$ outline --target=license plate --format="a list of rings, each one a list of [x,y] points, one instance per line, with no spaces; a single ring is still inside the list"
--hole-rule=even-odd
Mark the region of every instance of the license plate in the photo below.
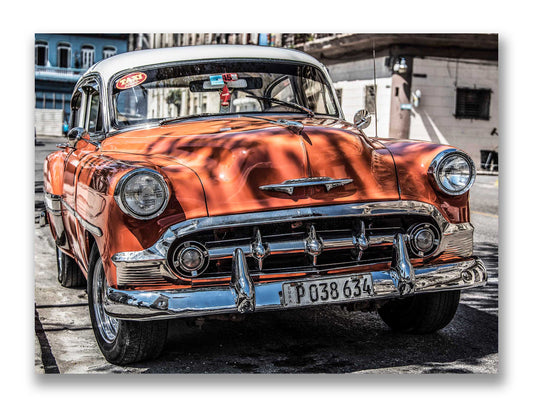
[[[301,306],[328,303],[343,302],[373,296],[374,292],[371,274],[365,274],[354,276],[327,278],[308,281],[285,283],[282,287],[284,306]]]

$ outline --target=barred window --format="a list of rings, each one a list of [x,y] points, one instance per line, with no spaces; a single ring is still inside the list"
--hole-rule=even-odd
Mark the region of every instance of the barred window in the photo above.
[[[455,117],[458,118],[489,120],[491,89],[485,89],[457,88],[456,99],[456,108]]]
[[[102,55],[103,59],[105,59],[110,57],[116,55],[117,52],[116,47],[112,46],[104,46]]]

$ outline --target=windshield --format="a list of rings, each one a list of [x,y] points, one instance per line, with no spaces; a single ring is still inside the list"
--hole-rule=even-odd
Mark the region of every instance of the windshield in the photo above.
[[[255,61],[238,61],[210,62],[150,67],[118,76],[112,83],[112,100],[114,125],[119,128],[150,122],[159,122],[199,115],[210,115],[231,114],[248,112],[253,113],[273,112],[278,113],[320,114],[338,117],[339,114],[332,95],[330,87],[324,75],[313,66],[284,62],[276,62],[265,60]]]

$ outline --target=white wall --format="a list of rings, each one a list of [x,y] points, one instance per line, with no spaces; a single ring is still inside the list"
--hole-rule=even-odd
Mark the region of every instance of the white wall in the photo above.
[[[451,145],[464,150],[470,154],[479,168],[480,167],[480,149],[493,150],[498,148],[498,136],[489,135],[493,128],[498,128],[498,62],[453,59],[427,57],[429,58],[414,58],[413,65],[412,93],[418,89],[423,93],[418,108],[413,108],[411,117],[410,138]],[[328,66],[335,88],[342,89],[342,107],[347,120],[352,122],[355,111],[365,107],[364,103],[365,85],[373,85],[374,61],[370,58],[366,60],[341,63]],[[490,120],[455,119],[456,87],[479,88],[488,88],[492,90],[490,105]],[[376,58],[378,131],[378,137],[389,137],[391,89],[391,72],[385,65],[385,57]],[[367,135],[375,136],[374,122],[366,131]],[[420,74],[425,74],[425,77],[419,77]]]
[[[341,103],[346,121],[353,122],[354,114],[359,110],[365,108],[365,87],[374,84],[374,80],[358,80],[354,81],[343,81],[334,83],[335,89],[342,89],[342,96]],[[379,78],[376,80],[377,88],[377,124],[379,137],[388,137],[389,131],[390,106],[391,90],[391,78]],[[372,137],[376,135],[375,124],[376,117],[373,113],[371,126],[364,130],[367,135]]]
[[[498,137],[489,135],[493,128],[498,128],[498,67],[497,62],[482,61],[475,61],[438,58],[414,58],[413,74],[426,74],[426,78],[413,76],[411,89],[414,93],[418,88],[422,93],[419,107],[414,109],[411,120],[410,138],[426,140],[452,145],[462,149],[471,155],[479,169],[480,162],[480,149],[498,149]],[[456,98],[456,91],[457,87],[478,88],[487,88],[492,90],[490,102],[490,120],[458,119],[454,118]]]
[[[55,136],[62,137],[63,113],[63,109],[35,109],[35,130],[37,135],[50,136]]]

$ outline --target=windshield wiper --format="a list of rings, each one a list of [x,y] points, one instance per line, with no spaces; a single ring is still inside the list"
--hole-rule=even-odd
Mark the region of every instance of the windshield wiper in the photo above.
[[[305,107],[296,103],[285,101],[270,97],[260,96],[255,95],[251,92],[240,89],[239,90],[253,98],[270,102],[294,108],[304,112],[308,114],[310,118],[311,117],[314,117],[315,113],[312,110]]]
[[[184,120],[192,119],[210,116],[216,116],[220,114],[206,113],[202,113],[200,114],[190,115],[186,116],[170,118],[164,119],[159,121],[159,126],[163,125]]]

